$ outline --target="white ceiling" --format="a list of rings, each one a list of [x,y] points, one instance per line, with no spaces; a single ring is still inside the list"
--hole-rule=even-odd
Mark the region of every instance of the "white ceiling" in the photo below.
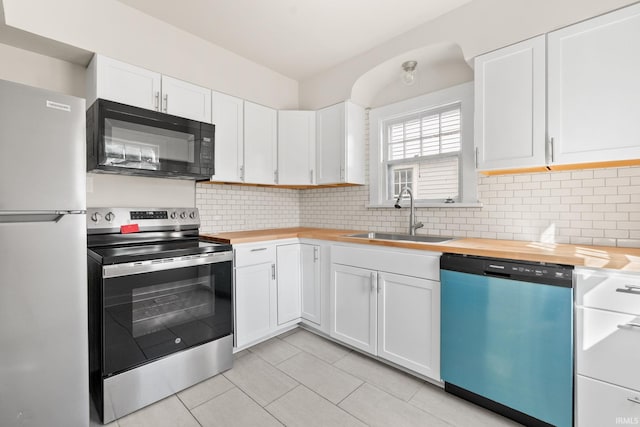
[[[121,2],[296,80],[303,80],[367,51],[388,40],[471,1],[467,0],[180,0],[118,0]]]

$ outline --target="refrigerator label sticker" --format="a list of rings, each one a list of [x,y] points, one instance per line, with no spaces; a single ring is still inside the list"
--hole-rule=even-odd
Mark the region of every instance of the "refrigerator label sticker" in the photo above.
[[[71,109],[70,105],[60,103],[52,101],[46,100],[46,107],[69,112],[71,111]]]

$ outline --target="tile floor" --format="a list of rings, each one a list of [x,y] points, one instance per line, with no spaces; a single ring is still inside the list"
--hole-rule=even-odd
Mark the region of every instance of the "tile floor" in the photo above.
[[[520,425],[446,393],[439,388],[302,329],[296,329],[236,354],[232,369],[111,423],[107,427],[178,427],[283,426],[420,426],[495,427]]]

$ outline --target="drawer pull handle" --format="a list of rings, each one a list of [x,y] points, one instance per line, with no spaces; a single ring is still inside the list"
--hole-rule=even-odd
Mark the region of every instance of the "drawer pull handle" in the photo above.
[[[636,397],[631,397],[633,398],[627,398],[627,400],[633,403],[640,404],[640,398]]]
[[[625,293],[635,294],[640,295],[640,286],[634,285],[624,285],[624,288],[618,288],[617,287],[616,292]]]
[[[621,324],[617,326],[620,330],[621,329],[640,328],[640,323],[628,322],[630,323],[622,324]]]
[[[263,251],[267,249],[266,247],[262,247],[264,248],[258,248],[252,249],[249,251],[254,252]]]

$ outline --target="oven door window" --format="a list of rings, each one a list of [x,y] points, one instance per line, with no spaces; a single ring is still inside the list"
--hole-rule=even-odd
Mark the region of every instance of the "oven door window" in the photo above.
[[[181,350],[214,340],[232,333],[232,298],[231,294],[232,276],[232,266],[230,261],[218,263],[105,279],[103,290],[104,375],[111,375]]]

